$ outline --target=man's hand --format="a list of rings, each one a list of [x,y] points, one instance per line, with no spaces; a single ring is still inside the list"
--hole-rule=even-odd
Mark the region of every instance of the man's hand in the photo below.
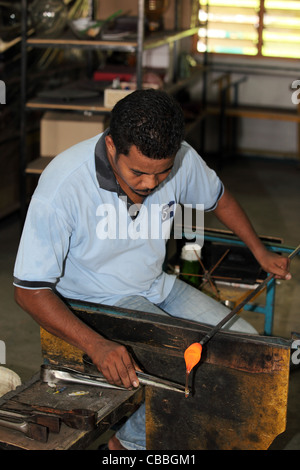
[[[101,373],[102,373],[109,383],[120,386],[123,386],[129,389],[138,387],[139,383],[135,370],[138,368],[125,347],[118,343],[108,340],[103,339],[99,343],[98,347],[96,346],[91,357],[93,362]]]
[[[224,189],[224,194],[218,202],[218,204],[214,212],[216,216],[222,223],[236,234],[249,248],[263,269],[268,273],[274,274],[276,279],[284,279],[288,280],[292,278],[289,272],[289,268],[290,260],[266,249],[265,247],[257,235],[247,215],[236,200],[228,190]]]
[[[263,254],[256,258],[263,269],[268,273],[274,274],[276,279],[290,280],[292,276],[289,271],[290,262],[289,258],[281,256],[276,253],[270,251],[266,249]]]

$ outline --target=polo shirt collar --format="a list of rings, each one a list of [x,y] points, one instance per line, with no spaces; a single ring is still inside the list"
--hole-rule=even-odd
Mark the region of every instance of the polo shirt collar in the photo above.
[[[111,166],[108,159],[106,149],[105,138],[109,133],[109,128],[104,131],[104,132],[99,139],[95,147],[95,161],[96,175],[99,186],[103,189],[113,192],[119,193],[118,185],[114,174]]]
[[[95,159],[96,175],[99,186],[102,189],[117,193],[118,197],[122,198],[127,204],[127,209],[129,210],[131,206],[138,207],[130,199],[122,189],[116,179],[114,173],[107,157],[105,138],[109,133],[109,127],[101,136],[96,144],[95,149]],[[136,218],[138,214],[138,210],[135,213],[131,215],[132,218]]]

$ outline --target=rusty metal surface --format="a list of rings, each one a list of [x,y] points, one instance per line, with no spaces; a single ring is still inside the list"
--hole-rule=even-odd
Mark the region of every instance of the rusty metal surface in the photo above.
[[[278,434],[284,432],[286,424],[287,390],[288,377],[286,372],[266,373],[251,373],[230,368],[203,363],[196,372],[194,379],[194,394],[185,399],[171,394],[167,395],[158,390],[152,388],[147,390],[146,400],[147,414],[147,448],[158,450],[164,449],[173,450],[267,450]]]
[[[204,347],[200,364],[191,372],[190,383],[194,392],[187,398],[175,392],[146,387],[147,426],[147,450],[162,450],[267,449],[277,435],[285,431],[288,390],[290,351],[290,342],[280,338],[255,336],[244,334],[218,332]],[[188,321],[167,317],[162,318],[146,313],[95,305],[76,301],[70,305],[75,314],[97,331],[108,338],[125,344],[145,372],[184,384],[185,374],[184,351],[192,343],[200,340],[210,330],[207,326]],[[67,347],[43,331],[42,336],[42,347],[45,358],[51,362],[77,363],[77,367],[82,368],[82,352]]]

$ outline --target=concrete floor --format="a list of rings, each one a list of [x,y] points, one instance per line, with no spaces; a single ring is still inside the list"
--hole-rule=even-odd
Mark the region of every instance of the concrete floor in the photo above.
[[[218,173],[225,184],[238,199],[247,212],[259,234],[283,238],[285,245],[294,246],[300,244],[300,186],[299,182],[300,168],[294,163],[278,161],[244,158],[230,162]],[[6,366],[16,372],[24,382],[39,370],[42,360],[40,348],[39,328],[28,315],[24,313],[15,303],[13,297],[12,273],[19,237],[19,224],[17,216],[13,215],[0,222],[0,340],[4,341],[6,346]],[[291,264],[292,281],[278,282],[276,289],[275,313],[273,335],[290,339],[292,331],[300,332],[300,257],[296,257]],[[290,384],[286,431],[275,440],[269,449],[300,449],[300,372],[299,368],[290,373]],[[259,330],[263,327],[263,315],[246,312],[245,317]],[[208,214],[205,219],[205,226],[217,228],[222,226]]]

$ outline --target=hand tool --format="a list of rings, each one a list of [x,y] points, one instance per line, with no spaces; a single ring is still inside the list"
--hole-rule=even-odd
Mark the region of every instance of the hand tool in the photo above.
[[[181,385],[168,380],[162,379],[158,377],[148,374],[138,370],[135,371],[140,383],[143,385],[147,385],[179,392],[183,393],[185,388]],[[93,376],[100,377],[106,380],[103,376],[98,370],[88,355],[84,354],[82,359],[85,367],[85,372]]]
[[[91,376],[69,368],[62,367],[58,367],[46,365],[41,365],[41,373],[40,377],[43,382],[47,382],[49,384],[54,384],[64,382],[77,383],[83,385],[91,385],[109,388],[126,390],[124,387],[109,384],[103,377]]]
[[[227,315],[213,328],[202,338],[200,342],[191,344],[185,351],[184,356],[185,361],[186,365],[186,396],[188,396],[188,383],[189,375],[193,367],[199,362],[201,358],[202,348],[222,327],[225,324],[235,315],[252,299],[265,287],[266,287],[270,280],[274,278],[275,274],[269,274],[264,281],[260,284],[238,305]],[[288,258],[291,260],[299,253],[300,249],[300,245],[298,245],[293,252],[289,254]]]
[[[4,418],[3,416],[0,420],[0,426],[4,427],[21,432],[29,438],[36,440],[40,442],[46,443],[48,439],[48,428],[39,424],[20,419],[10,417]]]
[[[0,418],[15,418],[24,420],[28,422],[35,423],[47,427],[50,432],[59,433],[60,429],[60,421],[59,417],[54,416],[50,416],[39,414],[35,414],[28,412],[22,412],[22,410],[9,409],[5,409],[1,408],[0,411]]]
[[[11,399],[10,402],[5,403],[5,406],[10,408],[13,407],[19,411],[24,411],[31,414],[31,416],[37,415],[40,417],[60,419],[66,425],[75,429],[88,430],[95,429],[96,425],[97,413],[92,410],[80,408],[77,409],[65,410],[39,405],[33,405],[16,400]]]
[[[104,377],[100,373],[96,375],[82,373],[73,369],[43,365],[41,368],[41,380],[50,383],[57,383],[62,381],[66,382],[77,383],[84,385],[91,385],[122,390],[128,390],[124,387],[109,384]],[[186,392],[184,386],[165,380],[155,377],[151,375],[136,371],[137,376],[141,384],[162,388],[182,393]]]
[[[163,379],[144,373],[145,372],[136,371],[136,374],[139,380],[142,385],[147,385],[155,387],[169,390],[174,391],[181,393],[185,393],[185,389],[182,385]]]

